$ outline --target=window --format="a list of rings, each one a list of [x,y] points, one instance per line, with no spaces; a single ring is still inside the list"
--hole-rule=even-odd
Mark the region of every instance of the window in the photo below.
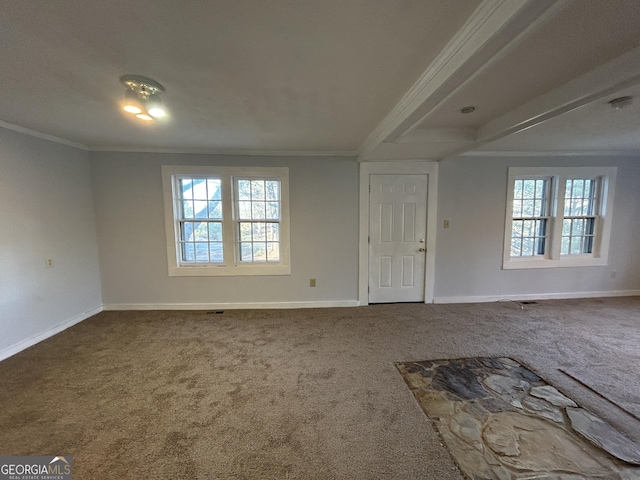
[[[288,168],[185,167],[173,166],[163,166],[163,175],[169,275],[174,276],[263,275],[290,275],[289,237]]]
[[[509,168],[509,176],[503,269],[585,266],[607,264],[616,169],[612,167],[599,168],[593,167],[567,167],[541,168]]]

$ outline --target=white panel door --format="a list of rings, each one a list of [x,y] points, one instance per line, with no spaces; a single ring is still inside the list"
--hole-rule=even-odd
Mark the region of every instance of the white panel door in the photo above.
[[[369,269],[369,303],[412,302],[423,302],[425,297],[425,278],[427,201],[428,175],[419,174],[415,175],[370,175]]]

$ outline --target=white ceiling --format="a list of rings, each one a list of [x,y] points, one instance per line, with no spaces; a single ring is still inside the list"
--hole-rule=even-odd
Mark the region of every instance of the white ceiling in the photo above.
[[[640,153],[640,4],[639,0],[196,0],[190,2],[101,0],[0,0],[0,125],[58,138],[94,150],[166,151],[252,153],[357,153],[361,160],[403,159],[440,159],[467,152]],[[122,74],[141,74],[161,82],[168,91],[162,96],[172,115],[164,121],[146,125],[122,112],[119,107],[124,91],[118,80]],[[614,112],[605,102],[620,94],[637,96],[632,106]],[[458,111],[467,104],[476,106],[476,112],[464,116]]]

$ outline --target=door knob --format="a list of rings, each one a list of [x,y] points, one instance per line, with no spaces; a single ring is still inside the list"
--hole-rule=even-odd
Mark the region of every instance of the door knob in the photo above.
[[[425,248],[423,247],[421,247],[417,250],[420,252],[425,252]]]

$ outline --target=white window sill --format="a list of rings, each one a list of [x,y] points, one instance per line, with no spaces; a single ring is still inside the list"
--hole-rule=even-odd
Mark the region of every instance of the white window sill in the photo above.
[[[212,276],[282,276],[291,275],[291,269],[290,265],[253,265],[239,266],[218,266],[214,267],[208,266],[197,266],[169,267],[169,276],[203,277]]]
[[[558,268],[573,267],[606,266],[608,262],[606,258],[598,257],[594,257],[586,255],[563,257],[559,259],[550,259],[541,257],[537,258],[515,259],[511,259],[503,261],[502,270],[522,269]]]

